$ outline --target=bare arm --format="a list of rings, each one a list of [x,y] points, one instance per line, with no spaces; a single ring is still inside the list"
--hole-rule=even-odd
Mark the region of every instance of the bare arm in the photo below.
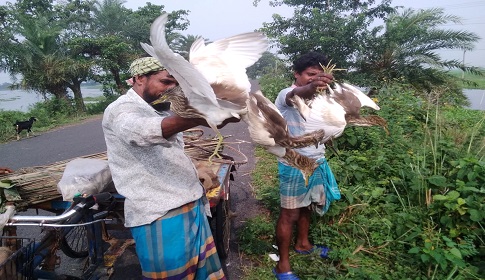
[[[325,90],[329,83],[333,82],[333,75],[325,73],[320,73],[312,78],[311,82],[303,86],[296,87],[286,95],[286,99],[285,100],[287,105],[292,106],[292,102],[289,100],[295,95],[297,95],[304,99],[312,99],[313,95],[317,93],[317,89],[320,90]]]
[[[209,127],[205,119],[197,118],[184,118],[175,115],[164,118],[161,123],[162,131],[162,136],[167,139],[174,135],[178,133],[186,130],[200,125],[204,126]],[[239,122],[241,119],[234,118],[230,118],[225,120],[222,124],[217,127],[222,128],[227,124],[233,122]]]
[[[201,124],[201,122],[205,122],[205,120],[196,118],[183,118],[176,115],[166,117],[162,120],[161,124],[162,132],[162,136],[167,139],[174,135],[178,133],[197,126]]]

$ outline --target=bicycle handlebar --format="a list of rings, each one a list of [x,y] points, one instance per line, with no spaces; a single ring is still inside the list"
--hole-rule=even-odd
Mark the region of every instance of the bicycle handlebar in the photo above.
[[[93,206],[97,203],[106,201],[112,198],[112,196],[109,192],[106,192],[102,193],[90,195],[86,197],[76,197],[72,200],[79,205],[80,203],[84,203],[86,204],[82,207],[85,208],[89,208]]]
[[[74,199],[74,203],[73,207],[69,210],[58,216],[28,216],[16,215],[12,216],[6,224],[8,226],[12,226],[17,225],[21,222],[33,222],[41,224],[59,223],[65,221],[73,216],[77,213],[84,209],[89,209],[97,203],[106,201],[113,197],[111,194],[107,192],[101,193],[92,195],[85,197],[78,197]]]

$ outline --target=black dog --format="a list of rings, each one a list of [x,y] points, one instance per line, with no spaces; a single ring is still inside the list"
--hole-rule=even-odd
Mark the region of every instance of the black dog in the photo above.
[[[23,130],[27,130],[27,137],[29,137],[29,133],[32,132],[31,129],[34,121],[36,121],[38,120],[34,117],[30,117],[30,119],[26,121],[19,121],[17,120],[15,124],[13,124],[16,128],[17,136],[17,140],[20,140],[20,132]]]

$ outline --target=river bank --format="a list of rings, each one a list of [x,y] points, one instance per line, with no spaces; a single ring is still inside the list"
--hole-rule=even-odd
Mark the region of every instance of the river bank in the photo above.
[[[11,110],[15,111],[28,112],[30,107],[36,103],[43,101],[43,97],[41,95],[31,92],[20,90],[0,90],[0,110]],[[476,110],[481,110],[485,111],[485,89],[464,89],[464,93],[468,98],[471,104],[468,108]],[[93,98],[103,96],[102,90],[98,87],[82,87],[82,93],[84,98]]]
[[[28,112],[31,106],[36,103],[44,101],[44,98],[39,94],[32,92],[21,90],[0,90],[0,110],[11,110],[15,111]],[[84,98],[93,98],[103,96],[103,92],[99,86],[91,86],[87,87],[82,87],[81,90]]]

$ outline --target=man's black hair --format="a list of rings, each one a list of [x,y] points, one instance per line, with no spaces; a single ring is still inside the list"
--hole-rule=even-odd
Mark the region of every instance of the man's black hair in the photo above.
[[[293,70],[297,73],[301,73],[306,69],[309,67],[316,66],[320,67],[320,64],[324,66],[328,65],[328,59],[326,55],[322,53],[313,51],[302,55],[293,62]]]

